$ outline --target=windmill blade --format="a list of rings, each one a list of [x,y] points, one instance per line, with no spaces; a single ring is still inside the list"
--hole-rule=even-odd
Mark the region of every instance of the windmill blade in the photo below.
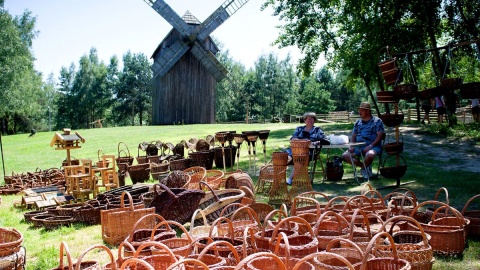
[[[207,37],[217,28],[237,11],[250,0],[227,0],[213,13],[200,25],[195,29],[193,34],[190,37],[191,42],[196,38],[201,41],[202,41]]]
[[[228,73],[224,66],[217,60],[215,56],[211,51],[207,50],[205,50],[203,46],[198,43],[198,41],[194,41],[192,49],[191,47],[191,51],[206,69],[214,76],[217,81],[221,81],[227,74]]]
[[[179,32],[180,32],[182,36],[189,36],[191,32],[191,26],[188,25],[165,1],[161,0],[143,0],[156,11]]]
[[[154,62],[151,68],[154,74],[154,77],[158,76],[162,76],[170,70],[173,66],[189,49],[189,45],[181,40],[177,40],[173,45],[167,48],[161,50],[166,50],[158,55],[154,60]]]

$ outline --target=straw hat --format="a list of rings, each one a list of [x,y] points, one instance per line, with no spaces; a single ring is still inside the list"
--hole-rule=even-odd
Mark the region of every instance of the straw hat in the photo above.
[[[358,108],[358,109],[362,109],[371,110],[371,104],[367,102],[362,102]]]
[[[312,117],[315,121],[317,120],[316,113],[312,112],[307,112],[305,113],[304,113],[303,117],[304,121],[307,117]]]

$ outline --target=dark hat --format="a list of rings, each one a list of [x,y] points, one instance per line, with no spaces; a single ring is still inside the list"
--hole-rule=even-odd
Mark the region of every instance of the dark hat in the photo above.
[[[371,104],[367,102],[362,102],[358,108],[358,109],[362,109],[371,110]]]

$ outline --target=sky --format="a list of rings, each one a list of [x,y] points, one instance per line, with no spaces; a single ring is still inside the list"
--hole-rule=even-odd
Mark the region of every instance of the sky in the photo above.
[[[35,58],[35,69],[42,72],[45,79],[52,72],[57,80],[61,67],[68,67],[73,63],[77,66],[81,56],[88,55],[91,48],[96,48],[99,57],[107,66],[110,58],[115,55],[121,60],[123,55],[129,50],[133,53],[144,53],[149,59],[154,50],[173,27],[167,22],[143,0],[5,0],[4,8],[13,16],[22,14],[25,10],[29,10],[36,19],[36,30],[40,32],[33,42],[33,50]],[[301,56],[301,52],[295,47],[279,49],[277,45],[271,45],[278,36],[279,30],[275,27],[281,24],[277,17],[270,15],[273,13],[271,7],[261,12],[260,7],[266,0],[251,0],[214,31],[211,35],[224,44],[224,50],[228,50],[231,57],[249,68],[253,67],[255,62],[260,56],[274,52],[282,61],[290,53],[294,65]],[[164,0],[181,16],[188,10],[202,22],[226,0]]]

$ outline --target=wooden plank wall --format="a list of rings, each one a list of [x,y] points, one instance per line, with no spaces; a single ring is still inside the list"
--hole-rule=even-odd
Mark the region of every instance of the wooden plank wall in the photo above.
[[[192,124],[208,124],[215,123],[215,88],[216,82],[214,78],[192,54],[188,51],[162,78],[156,78],[153,99],[153,124],[162,125],[177,123]]]

